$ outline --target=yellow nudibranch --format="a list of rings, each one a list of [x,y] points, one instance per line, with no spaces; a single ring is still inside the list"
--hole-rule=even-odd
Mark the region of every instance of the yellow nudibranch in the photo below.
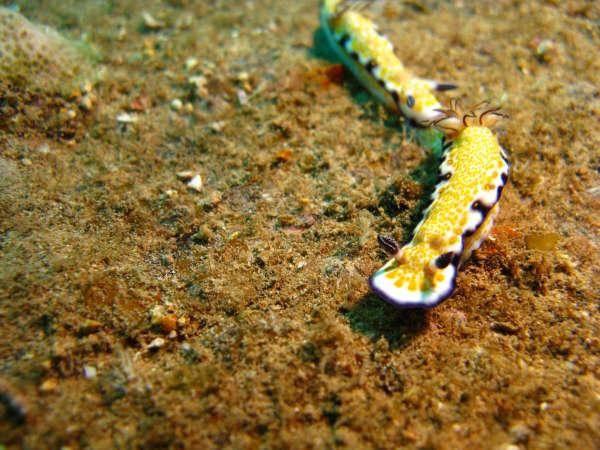
[[[393,257],[369,279],[369,283],[373,292],[383,299],[398,307],[428,308],[436,305],[451,295],[454,289],[458,269],[481,244],[489,234],[498,211],[498,202],[508,177],[509,165],[507,156],[496,137],[489,128],[501,117],[506,117],[496,108],[491,108],[482,103],[467,113],[462,113],[454,102],[450,109],[439,110],[437,119],[429,123],[444,132],[449,140],[444,147],[443,161],[440,167],[439,181],[432,195],[432,203],[424,212],[424,217],[414,230],[412,240],[402,248],[391,238],[378,236],[379,243]]]
[[[451,84],[443,84],[413,76],[403,65],[395,54],[392,43],[379,33],[375,24],[358,12],[356,0],[323,0],[320,15],[321,24],[330,45],[344,64],[373,95],[390,110],[401,113],[416,124],[433,120],[439,115],[438,111],[442,106],[435,96],[433,91],[442,91],[456,88]]]

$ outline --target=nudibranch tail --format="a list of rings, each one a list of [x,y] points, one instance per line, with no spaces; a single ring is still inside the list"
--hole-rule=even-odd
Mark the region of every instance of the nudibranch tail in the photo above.
[[[406,308],[412,308],[433,307],[449,296],[454,291],[456,275],[460,261],[460,255],[451,251],[441,254],[425,243],[416,244],[412,243],[405,246],[400,250],[402,256],[400,260],[395,256],[391,259],[369,279],[370,288],[377,295],[395,306]]]
[[[509,172],[508,158],[495,136],[488,127],[500,118],[507,116],[498,109],[483,103],[466,112],[461,111],[455,103],[448,109],[439,111],[440,116],[432,124],[446,133],[450,141],[446,144],[440,169],[439,182],[432,195],[432,203],[424,212],[424,217],[414,230],[412,240],[402,248],[379,270],[369,280],[371,290],[385,300],[399,307],[432,307],[449,297],[454,290],[458,269],[481,244],[489,234],[498,211],[498,203]]]
[[[358,9],[372,3],[372,1],[324,0],[321,9],[321,25],[329,44],[343,63],[377,100],[389,109],[401,113],[416,124],[433,120],[439,116],[438,110],[443,107],[433,93],[437,91],[443,91],[455,88],[453,84],[436,82],[415,77],[407,70],[398,58],[390,41],[378,32],[376,25],[370,20],[359,13]]]

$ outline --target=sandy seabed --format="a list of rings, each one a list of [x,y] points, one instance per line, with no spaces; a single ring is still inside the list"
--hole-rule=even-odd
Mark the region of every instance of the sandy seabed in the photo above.
[[[437,160],[396,117],[384,111],[332,57],[318,28],[318,4],[314,1],[73,1],[16,1],[25,17],[95,46],[101,55],[93,108],[84,108],[71,98],[16,92],[3,83],[0,92],[0,448],[253,448],[592,449],[600,447],[599,235],[600,221],[600,7],[594,1],[466,1],[378,2],[367,11],[394,44],[402,61],[418,75],[460,84],[453,97],[501,102],[511,117],[497,128],[500,141],[510,154],[512,169],[494,232],[458,275],[455,295],[433,310],[396,310],[368,292],[367,278],[386,260],[375,239],[380,232],[405,242],[436,176]],[[186,186],[188,176],[199,174],[203,184],[195,190]],[[75,116],[55,110],[75,107]]]

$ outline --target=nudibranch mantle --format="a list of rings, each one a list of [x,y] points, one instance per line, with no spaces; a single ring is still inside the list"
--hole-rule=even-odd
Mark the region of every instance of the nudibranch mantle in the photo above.
[[[442,107],[433,92],[456,88],[450,84],[440,84],[434,81],[414,77],[404,66],[395,54],[392,43],[378,32],[376,25],[357,11],[355,7],[356,3],[350,0],[324,0],[321,10],[321,25],[331,46],[342,61],[369,91],[376,98],[390,110],[400,112],[415,123],[433,120],[439,116],[438,110]]]
[[[380,238],[393,257],[369,279],[371,290],[385,300],[398,307],[433,307],[451,295],[454,289],[457,272],[460,267],[488,236],[498,211],[498,201],[508,177],[509,167],[507,155],[490,129],[486,127],[485,117],[502,116],[497,109],[491,109],[478,116],[471,112],[461,119],[454,111],[434,124],[456,136],[446,146],[440,168],[439,181],[432,195],[432,203],[424,212],[424,217],[414,230],[412,240],[401,249],[391,243],[389,238]]]

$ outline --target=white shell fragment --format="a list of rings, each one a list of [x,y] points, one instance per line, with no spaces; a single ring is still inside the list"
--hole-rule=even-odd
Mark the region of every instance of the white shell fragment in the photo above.
[[[202,177],[198,174],[197,174],[186,184],[189,188],[199,192],[202,190],[203,186]]]
[[[176,173],[177,178],[183,181],[187,181],[192,179],[193,178],[195,174],[193,171],[189,170],[185,170]]]
[[[162,337],[158,337],[148,344],[146,348],[151,351],[156,350],[164,346],[166,342],[165,339],[161,338]]]
[[[120,113],[116,118],[117,122],[124,124],[133,123],[137,122],[137,117],[134,115],[127,113]]]
[[[147,30],[158,30],[164,27],[166,25],[161,21],[160,21],[155,18],[149,13],[145,11],[143,12],[142,13],[142,18],[144,26]]]

